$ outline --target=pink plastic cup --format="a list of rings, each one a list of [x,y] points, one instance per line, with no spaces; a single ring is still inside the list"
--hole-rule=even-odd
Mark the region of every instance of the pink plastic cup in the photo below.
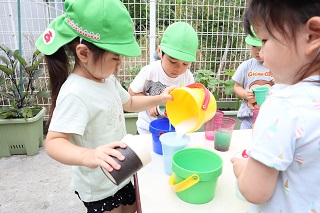
[[[252,121],[252,130],[254,127],[254,125],[256,121],[257,117],[259,113],[259,108],[255,108],[253,109],[252,110],[253,114]]]
[[[236,120],[232,118],[228,117],[224,117],[223,116],[221,125],[214,131],[214,148],[219,151],[228,151],[230,146],[231,141],[232,133],[234,129],[235,123],[236,125]]]
[[[220,126],[222,122],[222,118],[224,117],[224,112],[220,110],[217,110],[214,117],[205,123],[205,139],[213,141],[214,139],[214,130]]]

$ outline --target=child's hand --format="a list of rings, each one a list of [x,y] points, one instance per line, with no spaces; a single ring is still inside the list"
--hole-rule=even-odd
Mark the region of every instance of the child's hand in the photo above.
[[[164,91],[160,94],[162,102],[163,105],[167,100],[173,100],[172,96],[170,94],[171,91],[175,89],[175,86],[169,86],[171,87],[166,87]]]
[[[249,100],[247,101],[252,101],[250,100],[255,99],[254,92],[251,90],[245,90],[244,93],[244,99]]]
[[[154,107],[150,109],[149,112],[150,116],[153,117],[157,118],[159,114],[157,108],[158,107]]]
[[[124,148],[126,148],[126,144],[122,142],[118,141],[119,142],[114,142],[109,144],[103,145],[100,146],[90,152],[89,156],[84,160],[86,160],[85,165],[86,165],[91,168],[95,168],[99,166],[103,167],[104,168],[108,171],[110,172],[114,169],[118,170],[122,167],[112,158],[112,156],[117,158],[122,161],[126,158],[118,151],[115,148],[119,147]]]
[[[247,102],[248,107],[252,109],[257,108],[257,103],[255,98],[248,100],[248,104]]]

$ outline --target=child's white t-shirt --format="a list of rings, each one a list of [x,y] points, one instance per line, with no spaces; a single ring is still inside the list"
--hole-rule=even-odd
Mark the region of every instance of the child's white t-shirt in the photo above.
[[[175,78],[171,78],[167,76],[161,65],[161,60],[153,62],[146,66],[142,68],[138,75],[135,78],[130,85],[131,90],[135,93],[139,93],[143,92],[145,95],[150,96],[158,95],[162,93],[166,87],[174,85],[177,87],[181,87],[186,86],[194,82],[194,77],[189,69],[184,73]],[[149,126],[150,122],[157,119],[149,115],[149,110],[138,113],[137,127],[139,134],[150,134],[149,130]]]
[[[309,80],[319,80],[320,76],[314,76],[300,83],[290,86],[283,87],[283,89],[274,93],[269,96],[260,109],[259,115],[256,121],[251,146],[248,150],[248,154],[256,160],[268,166],[280,171],[275,191],[270,200],[262,205],[251,205],[249,213],[269,213],[280,212],[285,213],[320,212],[320,165],[319,161],[320,157],[320,83],[305,82]]]

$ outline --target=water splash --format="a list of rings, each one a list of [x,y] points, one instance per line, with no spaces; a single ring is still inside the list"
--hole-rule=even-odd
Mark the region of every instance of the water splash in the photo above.
[[[177,138],[180,138],[188,132],[190,132],[190,130],[192,130],[197,126],[198,120],[197,118],[192,118],[188,119],[182,122],[175,126],[175,127]]]

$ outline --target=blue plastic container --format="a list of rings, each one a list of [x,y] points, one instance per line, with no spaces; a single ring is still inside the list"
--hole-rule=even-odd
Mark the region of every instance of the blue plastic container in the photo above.
[[[159,139],[160,135],[161,135],[167,132],[175,132],[175,128],[171,125],[168,119],[169,118],[163,117],[165,118],[160,118],[152,121],[149,126],[149,130],[152,134],[153,147],[153,151],[158,154],[162,155],[162,145]]]

